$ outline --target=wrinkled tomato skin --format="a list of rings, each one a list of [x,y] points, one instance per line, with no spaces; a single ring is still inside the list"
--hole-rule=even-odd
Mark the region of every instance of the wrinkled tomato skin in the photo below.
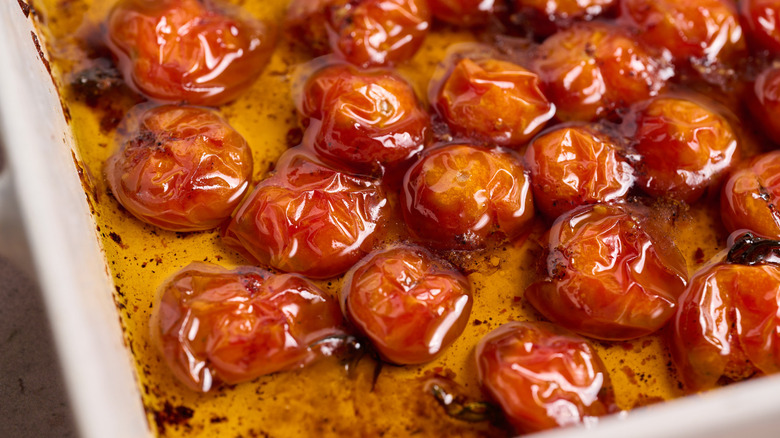
[[[535,69],[539,74],[545,86],[545,94],[557,106],[557,117],[563,121],[589,121],[608,116],[617,109],[645,100],[656,95],[664,88],[671,71],[662,61],[651,56],[645,48],[620,28],[601,23],[582,23],[548,37],[539,47],[535,59]]]
[[[466,278],[447,263],[437,258],[424,248],[413,246],[398,246],[372,253],[351,269],[347,275],[341,297],[344,312],[355,327],[367,337],[385,360],[400,365],[425,363],[434,359],[458,338],[467,325],[473,302],[471,286]]]
[[[497,9],[501,8],[500,0],[428,0],[432,14],[435,18],[456,26],[465,27],[470,27],[488,24],[491,17]]]
[[[648,223],[640,211],[634,212],[627,207],[616,205],[596,205],[578,208],[558,218],[549,232],[546,263],[546,279],[533,283],[525,292],[526,299],[548,319],[568,329],[583,335],[602,340],[628,340],[656,332],[671,318],[687,282],[687,268],[681,253]]]
[[[287,274],[275,275],[255,267],[242,267],[230,270],[212,264],[196,262],[179,271],[161,285],[157,305],[152,316],[152,338],[174,375],[186,386],[196,391],[206,392],[222,384],[235,384],[248,381],[263,375],[302,367],[329,353],[319,349],[328,338],[342,338],[346,335],[340,310],[337,302],[303,277]]]
[[[776,67],[771,67],[761,72],[757,77],[753,85],[753,93],[750,97],[748,106],[752,114],[757,120],[758,124],[769,137],[776,143],[780,142],[780,108],[780,68]]]
[[[765,50],[774,55],[780,54],[780,3],[776,0],[740,0],[740,10],[749,42],[757,49]]]
[[[245,140],[216,113],[204,108],[179,106],[163,106],[144,110],[144,105],[132,111],[125,120],[129,132],[124,138],[119,150],[106,161],[106,181],[117,201],[136,217],[147,223],[173,231],[197,231],[215,228],[228,219],[247,191],[253,170],[252,154]]]
[[[426,0],[293,0],[289,6],[286,20],[289,33],[297,38],[304,37],[308,46],[321,50],[326,47],[347,61],[361,67],[391,66],[411,59],[421,46],[429,30],[431,22],[431,13]],[[326,35],[328,40],[327,44],[322,40]]]
[[[735,3],[730,0],[701,0],[690,2],[683,2],[676,0],[622,0],[621,5],[621,18],[625,25],[636,30],[638,38],[650,46],[660,50],[668,51],[676,61],[702,60],[705,65],[709,63],[731,63],[746,55],[746,45]]]
[[[699,200],[708,188],[718,189],[723,176],[739,158],[738,138],[727,119],[709,108],[692,100],[670,97],[655,99],[637,111],[635,141],[637,183],[645,192],[654,197],[667,197],[690,203]]]
[[[615,9],[618,0],[511,0],[512,20],[517,24],[530,27],[537,36],[550,36],[558,30],[570,27],[576,22],[589,21],[597,17],[608,14]]]
[[[451,145],[431,150],[412,166],[405,176],[401,196],[402,211],[406,224],[413,235],[430,246],[445,249],[472,249],[486,246],[491,239],[513,239],[524,232],[534,216],[533,201],[528,178],[519,158],[511,152],[500,149],[485,149],[469,145]]]
[[[558,427],[578,424],[587,419],[615,412],[614,393],[608,372],[591,344],[585,339],[555,325],[543,322],[509,322],[485,336],[476,347],[476,359],[480,382],[490,395],[501,407],[510,423],[518,433],[529,433]]]
[[[721,378],[737,381],[747,378],[758,372],[770,374],[780,371],[780,315],[777,310],[780,299],[780,267],[773,265],[748,266],[729,264],[717,264],[698,273],[680,299],[680,306],[674,318],[671,345],[672,358],[687,388],[693,392],[714,388]]]
[[[254,191],[239,208],[223,232],[223,240],[230,246],[245,254],[249,258],[282,271],[299,273],[315,279],[329,278],[344,273],[371,250],[379,232],[386,226],[389,209],[385,192],[376,180],[342,173],[324,164],[309,154],[298,149],[291,149],[280,158],[275,174],[258,184]]]
[[[766,237],[780,239],[780,213],[777,206],[780,205],[780,151],[774,151],[755,157],[749,161],[738,166],[732,173],[724,185],[721,196],[721,216],[724,224],[728,231],[732,232],[743,229],[749,230]]]
[[[113,9],[108,20],[108,42],[119,61],[127,82],[151,99],[164,102],[184,102],[196,105],[217,106],[235,99],[252,85],[270,59],[275,41],[274,31],[265,23],[248,18],[229,15],[214,7],[212,3],[205,4],[197,0],[165,0],[158,2],[139,0],[122,0]]]
[[[571,125],[550,131],[536,138],[526,150],[525,159],[526,166],[530,173],[532,187],[536,207],[551,219],[555,219],[561,215],[581,205],[599,203],[624,199],[634,182],[634,171],[617,144],[611,137],[588,125]]]
[[[496,59],[474,59],[464,58],[459,60],[442,84],[435,101],[436,109],[456,135],[475,140],[481,140],[491,144],[509,147],[519,147],[527,143],[555,115],[555,106],[550,103],[542,92],[538,75],[516,64]]]

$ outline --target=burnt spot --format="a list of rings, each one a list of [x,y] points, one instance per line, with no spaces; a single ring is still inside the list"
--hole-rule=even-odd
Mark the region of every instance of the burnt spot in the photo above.
[[[194,413],[193,409],[182,405],[176,406],[171,405],[170,402],[166,402],[162,409],[160,410],[153,411],[154,420],[157,427],[158,432],[162,435],[168,426],[175,426],[186,425],[189,420],[193,417]]]
[[[52,74],[51,70],[51,66],[48,60],[45,56],[43,52],[42,47],[38,38],[35,32],[31,31],[32,39],[39,57],[50,76]]]
[[[18,3],[22,11],[26,18],[29,18],[29,16],[33,10],[32,6],[22,0],[18,0]]]

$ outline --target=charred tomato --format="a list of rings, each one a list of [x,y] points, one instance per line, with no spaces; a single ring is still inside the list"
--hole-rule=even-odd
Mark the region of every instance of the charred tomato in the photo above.
[[[721,196],[721,216],[724,224],[728,230],[732,232],[742,229],[747,229],[763,236],[774,238],[780,238],[780,213],[777,208],[780,203],[780,151],[773,151],[753,158],[749,161],[738,166],[732,173],[724,185]]]

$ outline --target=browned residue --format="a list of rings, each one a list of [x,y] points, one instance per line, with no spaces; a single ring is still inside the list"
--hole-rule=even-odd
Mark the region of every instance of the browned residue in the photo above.
[[[28,4],[22,0],[18,0],[19,5],[25,17],[29,18],[29,16],[33,8],[30,4]]]

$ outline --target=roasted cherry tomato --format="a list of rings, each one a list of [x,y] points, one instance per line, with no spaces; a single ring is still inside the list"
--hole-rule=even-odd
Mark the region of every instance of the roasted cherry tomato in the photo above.
[[[742,229],[750,230],[763,236],[780,239],[780,212],[778,208],[780,204],[780,151],[773,151],[756,157],[735,169],[724,185],[721,197],[721,216],[724,224],[728,230],[732,232]]]
[[[685,261],[675,246],[664,238],[642,213],[634,208],[609,204],[580,207],[560,217],[549,232],[546,278],[531,285],[525,292],[526,299],[547,318],[575,332],[598,339],[611,340],[626,340],[650,334],[661,328],[673,315],[678,298],[686,286],[687,272]]]
[[[440,86],[435,98],[435,107],[447,123],[453,133],[469,138],[507,147],[519,147],[528,142],[555,115],[555,106],[550,103],[541,90],[538,76],[522,67],[509,62],[491,58],[475,59],[464,58],[459,60]]]
[[[556,129],[536,138],[526,150],[525,162],[530,174],[535,203],[536,207],[553,220],[565,212],[582,205],[624,199],[634,181],[634,172],[615,141],[609,136],[588,125],[571,125]]]
[[[485,247],[490,236],[511,239],[521,234],[535,215],[528,179],[519,159],[513,153],[499,149],[490,150],[468,145],[452,145],[431,150],[407,172],[401,197],[402,208],[406,224],[415,236],[429,244],[440,248],[463,249]]]
[[[647,193],[655,197],[668,197],[692,203],[698,200],[708,188],[718,189],[721,178],[738,159],[739,155],[737,136],[726,119],[706,106],[688,99],[666,97],[655,99],[638,109],[636,118],[637,128],[634,145],[636,153],[637,184]]]
[[[253,83],[267,64],[273,50],[274,36],[268,25],[247,17],[238,17],[214,6],[213,2],[194,0],[121,0],[113,9],[108,20],[109,43],[118,57],[128,83],[135,85],[142,93],[155,100],[215,106],[234,100]]]
[[[480,382],[494,400],[498,402],[512,426],[520,433],[529,433],[561,426],[569,426],[616,411],[614,394],[608,372],[593,347],[587,340],[552,324],[541,322],[509,322],[485,336],[476,347],[476,359]]]
[[[638,38],[652,47],[666,51],[677,61],[699,60],[705,64],[731,62],[746,54],[746,46],[736,7],[732,0],[704,0],[690,1],[668,0],[621,0],[621,17],[629,27],[636,29]]]
[[[753,94],[750,98],[748,106],[752,113],[759,123],[761,127],[768,136],[777,143],[780,143],[780,67],[770,67],[759,74],[755,80],[753,88]]]
[[[327,38],[331,50],[353,64],[364,67],[393,65],[410,59],[421,46],[430,26],[431,14],[426,0],[293,0],[288,8],[287,21],[288,32],[297,39],[303,37],[308,46],[320,51],[329,45],[322,39]]]
[[[303,277],[287,274],[275,275],[254,267],[242,267],[232,270],[205,263],[193,263],[175,274],[160,287],[160,297],[152,319],[152,337],[168,365],[178,379],[191,389],[206,392],[221,383],[235,384],[247,381],[263,375],[301,367],[331,352],[345,336],[338,302],[327,295]]]
[[[369,339],[384,359],[397,364],[417,364],[431,361],[457,339],[466,327],[473,302],[470,283],[464,276],[447,263],[437,258],[424,248],[410,246],[398,246],[372,253],[351,269],[347,275],[341,297],[344,312],[355,327]]]
[[[618,28],[600,23],[584,23],[559,32],[545,40],[539,48],[535,62],[536,68],[546,86],[545,93],[556,106],[558,118],[565,121],[577,120],[588,121],[607,116],[616,109],[644,100],[657,94],[665,85],[671,71],[626,33]]]
[[[432,13],[434,17],[448,23],[463,27],[468,27],[487,24],[496,9],[501,7],[500,1],[492,0],[428,0]]]
[[[758,48],[766,50],[772,54],[780,54],[780,1],[776,0],[740,0],[740,8],[749,41]]]
[[[173,231],[194,231],[215,228],[228,218],[241,201],[249,185],[253,168],[252,153],[243,137],[230,127],[227,122],[214,112],[202,108],[168,105],[145,110],[139,106],[126,117],[127,135],[123,137],[120,149],[106,162],[106,179],[115,198],[133,215],[145,222]]]
[[[557,30],[569,27],[576,22],[583,21],[588,21],[612,11],[617,4],[617,0],[510,0],[512,11],[512,21],[517,24],[533,30],[535,34],[545,36],[553,34]]]
[[[226,243],[261,263],[283,271],[300,273],[313,278],[328,278],[344,273],[370,251],[379,230],[383,228],[388,214],[388,206],[384,191],[375,180],[342,173],[323,164],[315,158],[296,149],[284,153],[278,162],[275,174],[260,183],[235,214],[223,234]]]

